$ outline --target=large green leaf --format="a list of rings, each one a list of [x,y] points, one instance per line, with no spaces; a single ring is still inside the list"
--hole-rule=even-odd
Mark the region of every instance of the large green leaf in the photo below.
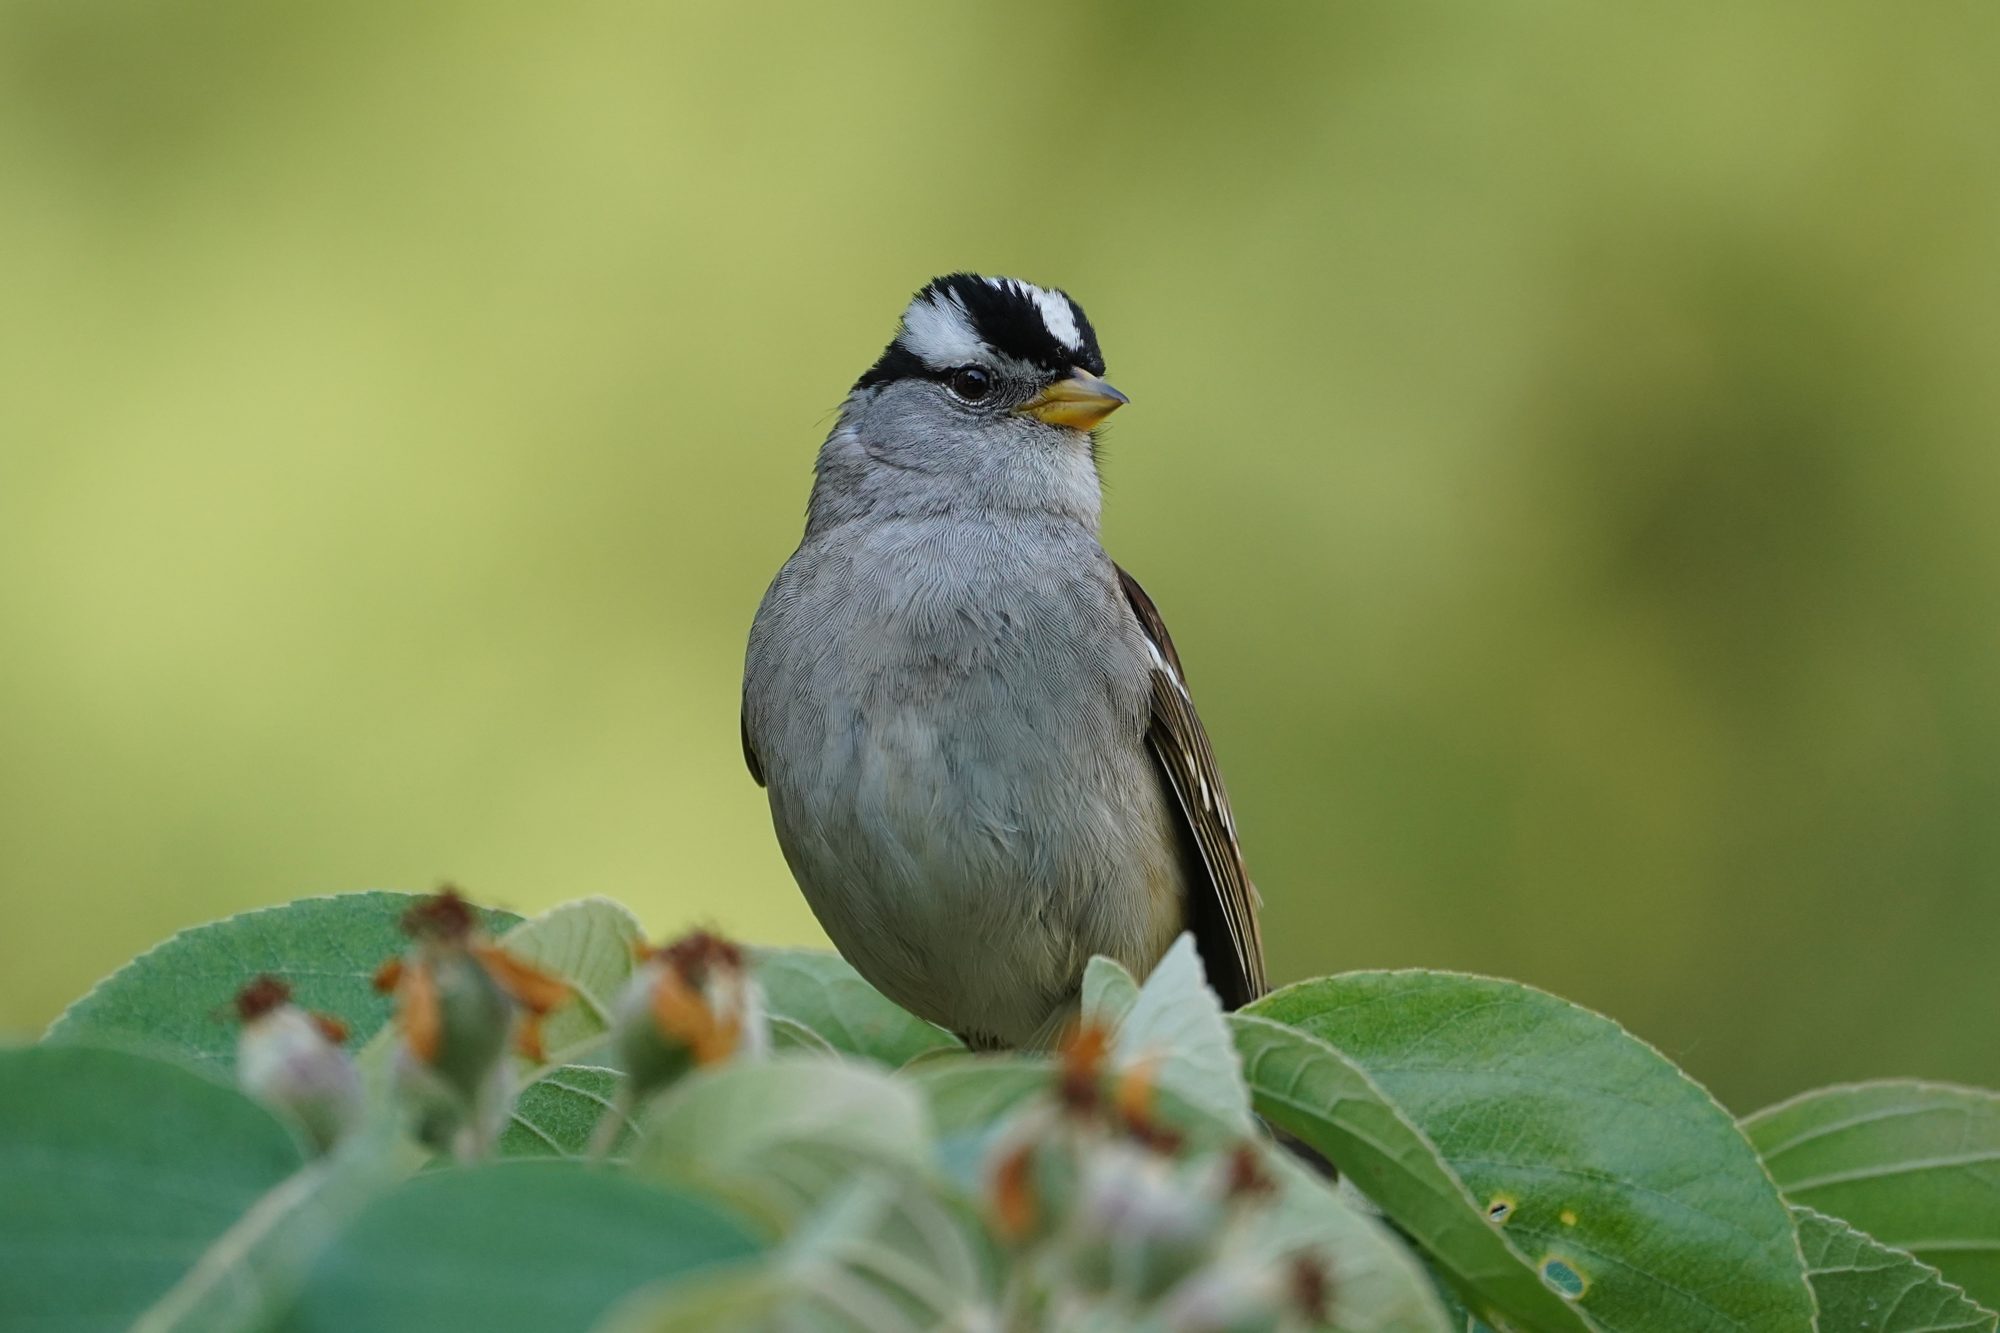
[[[717,1193],[777,1227],[803,1217],[860,1171],[921,1172],[930,1165],[932,1138],[924,1102],[913,1087],[865,1064],[841,1064],[813,1055],[780,1055],[759,1063],[739,1063],[698,1072],[675,1085],[641,1118],[642,1140],[634,1155],[634,1169],[652,1177]]]
[[[809,1028],[837,1050],[897,1067],[928,1052],[962,1046],[953,1035],[905,1011],[877,991],[837,954],[825,951],[795,949],[758,949],[753,963],[771,1013]]]
[[[598,1052],[607,1038],[615,1001],[636,968],[644,931],[628,909],[608,898],[591,897],[565,903],[513,927],[500,940],[511,954],[560,976],[574,988],[574,997],[549,1016],[542,1029],[548,1068],[582,1061]]]
[[[787,1324],[778,1321],[795,1315],[796,1292],[781,1256],[764,1262],[717,1267],[680,1279],[643,1288],[621,1301],[593,1327],[592,1333],[715,1333],[719,1329],[749,1333],[819,1333],[815,1327],[798,1322]]]
[[[260,972],[286,978],[300,1006],[334,1014],[346,1023],[355,1042],[364,1042],[387,1021],[391,1003],[371,986],[376,967],[407,945],[398,922],[418,897],[401,893],[373,891],[305,899],[244,913],[181,931],[111,974],[57,1018],[46,1036],[52,1042],[157,1046],[222,1070],[233,1068],[236,1034],[229,1007],[238,989]],[[505,929],[521,919],[510,913],[482,908],[489,929]]]
[[[700,1275],[637,1293],[603,1321],[595,1333],[705,1333],[709,1329],[865,1330],[869,1333],[923,1333],[935,1329],[998,1329],[994,1257],[979,1225],[960,1205],[930,1191],[913,1178],[872,1176],[855,1181],[835,1193],[759,1269]]]
[[[1549,1333],[1576,1332],[1586,1327],[1581,1315],[1543,1282],[1532,1263],[1489,1218],[1487,1205],[1476,1201],[1428,1138],[1355,1063],[1313,1034],[1251,1013],[1231,1016],[1244,1071],[1257,1111],[1319,1151],[1429,1252],[1433,1262],[1479,1308]]]
[[[752,1256],[760,1246],[739,1220],[709,1201],[572,1161],[507,1162],[421,1174],[368,1207],[319,1257],[282,1328],[289,1333],[425,1333],[461,1329],[492,1333],[581,1333],[620,1298],[647,1283]]]
[[[1970,1301],[1962,1289],[1946,1281],[1938,1271],[1901,1250],[1890,1248],[1839,1220],[1806,1208],[1794,1208],[1801,1244],[1819,1306],[1818,1333],[1994,1333],[1997,1316]]]
[[[985,1187],[981,1176],[991,1144],[1007,1117],[1017,1108],[1054,1087],[1055,1069],[1049,1058],[1020,1055],[966,1055],[922,1063],[897,1075],[911,1083],[925,1100],[937,1138],[936,1156],[942,1171],[963,1189],[973,1193]]]
[[[633,1139],[633,1121],[614,1102],[622,1077],[616,1070],[588,1065],[568,1065],[550,1071],[524,1089],[512,1109],[509,1124],[495,1149],[502,1157],[587,1157],[594,1132],[604,1115],[616,1115],[625,1123],[609,1150],[614,1157],[629,1153]]]
[[[1049,1058],[1024,1055],[978,1055],[926,1063],[899,1075],[920,1090],[930,1108],[932,1123],[940,1135],[986,1132],[1015,1107],[1054,1086],[1055,1068]]]
[[[271,1112],[234,1090],[183,1066],[122,1051],[76,1046],[0,1050],[0,1310],[5,1327],[55,1333],[123,1328],[173,1285],[243,1212],[304,1163],[295,1137]]]
[[[268,1328],[288,1310],[314,1259],[371,1200],[397,1185],[421,1159],[415,1149],[396,1140],[383,1124],[340,1144],[331,1155],[311,1163],[271,1189],[204,1251],[195,1265],[132,1325],[132,1333],[247,1333]]]
[[[1615,1333],[1701,1329],[1718,1333],[1808,1333],[1814,1307],[1790,1213],[1740,1130],[1710,1096],[1658,1053],[1601,1016],[1520,984],[1458,974],[1413,971],[1350,974],[1285,988],[1249,1010],[1319,1036],[1364,1072],[1394,1107],[1429,1140],[1474,1196],[1504,1221],[1509,1239],[1595,1327]]]
[[[1884,1244],[1903,1249],[1936,1268],[1985,1306],[2000,1309],[2000,1093],[1925,1082],[1898,1080],[1839,1086],[1813,1091],[1750,1116],[1743,1125],[1790,1201],[1843,1219]]]

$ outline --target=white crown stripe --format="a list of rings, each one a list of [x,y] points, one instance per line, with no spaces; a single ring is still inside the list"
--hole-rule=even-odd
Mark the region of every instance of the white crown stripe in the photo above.
[[[997,290],[1010,291],[1029,300],[1035,305],[1045,327],[1054,338],[1072,352],[1081,350],[1081,336],[1070,302],[1061,293],[1049,291],[1018,279],[989,277],[984,280]]]
[[[1081,350],[1081,336],[1069,301],[1062,295],[1031,287],[1030,291],[1048,330],[1055,338],[1072,352]]]

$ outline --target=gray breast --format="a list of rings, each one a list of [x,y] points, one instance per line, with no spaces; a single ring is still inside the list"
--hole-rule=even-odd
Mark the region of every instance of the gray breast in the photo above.
[[[746,724],[764,769],[779,840],[808,900],[835,943],[877,987],[932,1021],[1013,1044],[1027,1041],[1072,994],[1089,954],[1104,951],[1143,971],[1179,926],[1180,880],[1164,797],[1143,741],[1148,657],[1108,561],[1096,542],[1055,525],[972,523],[931,519],[837,528],[811,538],[773,582],[751,635],[745,692]]]

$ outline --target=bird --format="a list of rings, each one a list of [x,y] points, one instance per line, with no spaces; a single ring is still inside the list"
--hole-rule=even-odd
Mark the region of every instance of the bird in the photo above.
[[[1100,545],[1099,425],[1129,399],[1110,384],[1095,331],[1079,304],[1058,288],[961,272],[935,278],[913,296],[883,354],[855,381],[817,455],[802,542],[768,587],[749,632],[740,719],[745,762],[766,793],[779,846],[810,907],[839,952],[877,991],[979,1050],[1049,1047],[1076,1018],[1084,969],[1100,953],[1143,978],[1182,932],[1191,932],[1212,990],[1232,1009],[1267,991],[1258,907],[1211,744],[1190,698],[1180,657],[1154,602]]]

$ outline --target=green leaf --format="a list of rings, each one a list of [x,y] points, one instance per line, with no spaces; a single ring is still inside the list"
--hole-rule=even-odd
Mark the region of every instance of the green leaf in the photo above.
[[[1049,1059],[1024,1055],[979,1055],[927,1063],[900,1075],[920,1091],[928,1105],[932,1123],[941,1136],[987,1131],[1017,1106],[1054,1086],[1055,1070]]]
[[[784,1269],[774,1262],[713,1268],[683,1279],[643,1288],[624,1299],[593,1327],[592,1333],[712,1333],[716,1330],[763,1330],[786,1327],[776,1321],[794,1296]]]
[[[824,1037],[797,1020],[770,1013],[766,1020],[770,1031],[772,1048],[776,1050],[806,1052],[829,1057],[838,1057],[838,1052]]]
[[[1248,1134],[1253,1129],[1248,1092],[1243,1081],[1233,1037],[1217,997],[1207,984],[1191,934],[1183,934],[1177,939],[1146,980],[1118,1028],[1113,1051],[1114,1061],[1121,1068],[1130,1068],[1143,1061],[1156,1060],[1158,1086],[1237,1132]]]
[[[623,1157],[632,1150],[635,1128],[632,1121],[612,1105],[623,1076],[613,1069],[584,1065],[567,1065],[549,1072],[524,1089],[513,1108],[509,1123],[495,1149],[502,1158],[560,1157],[579,1158],[588,1156],[591,1139],[603,1116],[616,1113],[626,1123],[609,1150],[611,1157]]]
[[[1018,1055],[966,1055],[911,1066],[897,1075],[916,1088],[925,1101],[937,1136],[936,1156],[942,1171],[962,1188],[973,1193],[985,1187],[981,1175],[992,1140],[1012,1111],[1054,1087],[1055,1068],[1049,1059]]]
[[[635,1170],[652,1177],[716,1193],[781,1228],[802,1216],[861,1171],[873,1168],[919,1172],[929,1163],[932,1139],[924,1104],[912,1086],[866,1065],[834,1063],[815,1056],[775,1056],[766,1062],[733,1064],[696,1072],[669,1090],[641,1119],[642,1141],[633,1158]]]
[[[269,1328],[289,1307],[317,1255],[372,1199],[388,1191],[409,1174],[421,1157],[378,1128],[349,1138],[329,1156],[307,1165],[265,1194],[203,1253],[192,1269],[132,1325],[132,1333],[248,1333]]]
[[[1941,1273],[1904,1252],[1884,1245],[1842,1221],[1807,1208],[1794,1207],[1801,1244],[1819,1307],[1819,1333],[1994,1333],[1997,1316],[1970,1301],[1962,1289],[1945,1281]]]
[[[1452,1283],[1433,1270],[1433,1275],[1436,1280],[1435,1290],[1447,1316],[1450,1333],[1499,1333],[1494,1328],[1469,1310],[1463,1302],[1462,1293],[1456,1289]]]
[[[1428,1251],[1434,1263],[1473,1304],[1551,1333],[1585,1329],[1583,1318],[1543,1282],[1532,1264],[1488,1218],[1486,1205],[1476,1201],[1428,1138],[1355,1063],[1312,1034],[1248,1012],[1231,1017],[1244,1072],[1258,1112],[1325,1155],[1369,1198]]]
[[[1082,1013],[1088,1019],[1114,1027],[1124,1020],[1138,1000],[1139,984],[1116,960],[1100,955],[1089,959],[1082,983],[1081,998]]]
[[[1266,1167],[1278,1181],[1280,1193],[1270,1209],[1252,1224],[1251,1241],[1258,1252],[1273,1254],[1311,1252],[1327,1263],[1333,1280],[1333,1325],[1347,1333],[1452,1333],[1445,1311],[1417,1258],[1378,1221],[1349,1206],[1329,1183],[1297,1162],[1284,1150],[1268,1144],[1262,1147]]]
[[[422,1174],[371,1205],[321,1254],[283,1327],[288,1333],[348,1333],[432,1333],[447,1329],[476,1329],[483,1333],[580,1333],[623,1296],[651,1282],[751,1257],[760,1246],[739,1220],[706,1200],[571,1161],[507,1162]]]
[[[596,1333],[664,1333],[721,1328],[866,1329],[871,1333],[1000,1327],[993,1305],[994,1257],[976,1220],[957,1204],[934,1195],[911,1177],[862,1179],[837,1192],[759,1269],[701,1276],[636,1293],[600,1325]]]
[[[963,1046],[953,1035],[905,1011],[878,992],[836,953],[795,949],[756,950],[753,963],[771,1013],[806,1026],[837,1050],[897,1067],[929,1051]]]
[[[542,1032],[548,1068],[578,1062],[597,1052],[608,1036],[614,1004],[638,964],[637,951],[644,941],[643,929],[627,909],[606,897],[589,897],[559,905],[510,929],[499,941],[512,955],[560,976],[574,987],[575,996],[545,1019]]]
[[[1905,1250],[1936,1268],[1985,1306],[2000,1309],[2000,1093],[1925,1082],[1898,1080],[1832,1087],[1807,1093],[1746,1118],[1743,1125],[1787,1199],[1850,1223],[1886,1245]]]
[[[1358,973],[1288,987],[1252,1005],[1250,1012],[1297,1027],[1325,1041],[1363,1071],[1401,1115],[1422,1132],[1476,1199],[1504,1210],[1507,1237],[1595,1327],[1613,1333],[1695,1329],[1752,1333],[1809,1333],[1814,1309],[1789,1211],[1729,1115],[1664,1057],[1605,1018],[1524,985],[1458,974],[1414,971]]]
[[[289,981],[299,1005],[340,1017],[356,1043],[364,1042],[386,1022],[391,1003],[371,986],[376,967],[406,946],[399,918],[419,897],[401,893],[374,891],[304,899],[244,913],[181,931],[105,978],[54,1021],[46,1041],[159,1048],[224,1072],[234,1067],[236,1031],[230,1008],[235,994],[251,977],[267,972]],[[481,908],[490,929],[505,929],[521,919],[511,913]]]
[[[233,1089],[177,1064],[122,1051],[76,1046],[0,1050],[0,1293],[6,1326],[52,1333],[123,1328],[161,1296],[244,1211],[304,1163],[302,1151],[291,1131],[266,1109]]]

